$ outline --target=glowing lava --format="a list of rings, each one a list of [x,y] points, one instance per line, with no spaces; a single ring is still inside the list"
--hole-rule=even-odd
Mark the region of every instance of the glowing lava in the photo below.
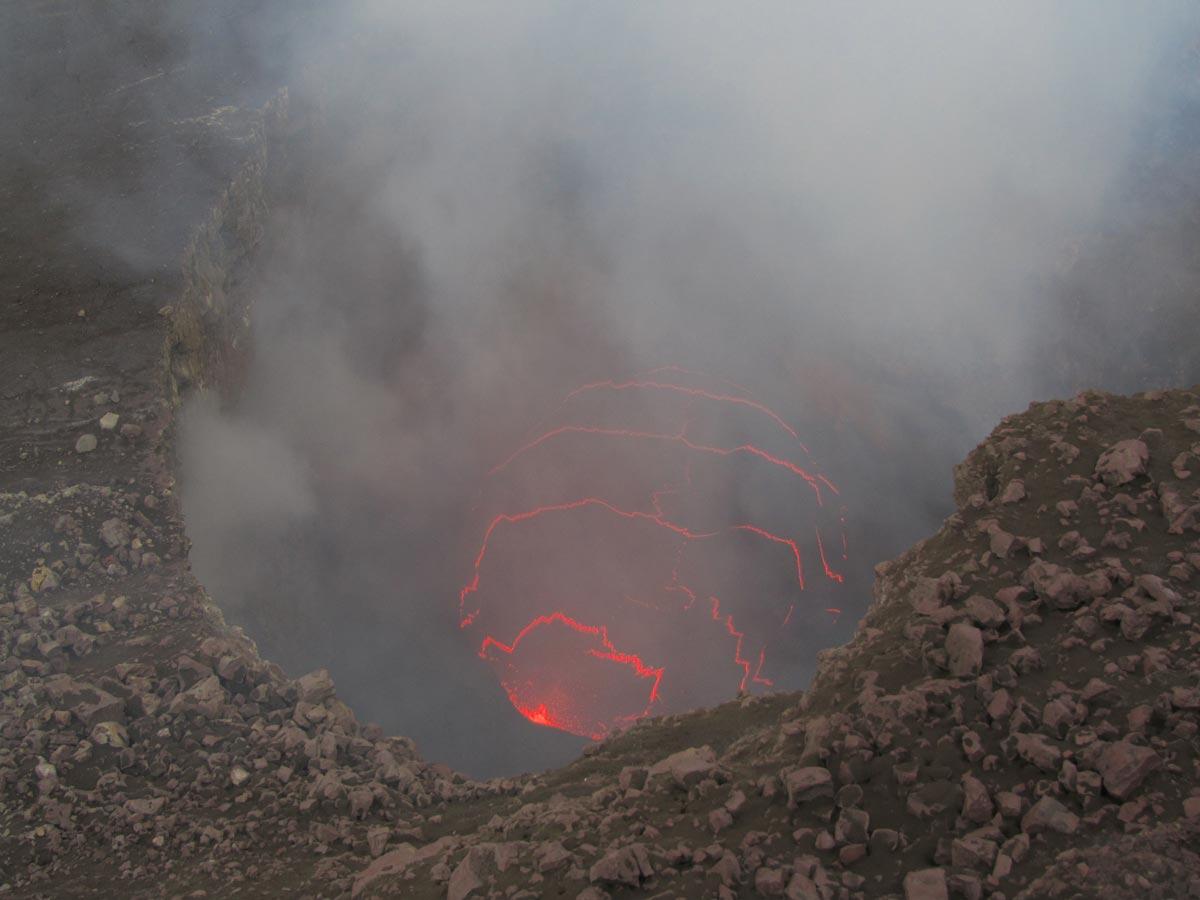
[[[613,645],[604,626],[583,624],[559,611],[532,619],[508,645],[489,635],[483,641],[478,655],[502,664],[501,683],[515,708],[532,722],[596,738],[602,737],[614,722],[628,722],[648,713],[657,699],[664,669],[649,666],[636,655],[623,652]],[[601,711],[597,705],[597,698],[588,696],[588,662],[602,664],[600,682],[613,682],[613,672],[606,671],[607,665],[622,667],[635,677],[648,683],[644,706],[630,711],[618,707]],[[540,637],[557,630],[575,633],[557,636],[538,647],[531,636]],[[572,658],[570,667],[561,666],[565,656]],[[639,689],[635,686],[632,693],[636,698]],[[584,640],[567,640],[582,636]]]
[[[769,644],[785,640],[799,608],[836,616],[841,609],[821,603],[825,590],[809,604],[804,557],[813,553],[825,586],[834,587],[845,580],[828,558],[824,535],[845,525],[840,511],[829,508],[839,489],[803,458],[809,455],[792,425],[744,389],[670,365],[624,381],[598,381],[570,391],[549,423],[490,469],[486,504],[491,506],[468,580],[459,593],[459,627],[479,630],[478,655],[492,664],[511,703],[528,721],[597,739],[646,715],[687,708],[774,684],[764,672]],[[695,616],[700,595],[709,615]]]

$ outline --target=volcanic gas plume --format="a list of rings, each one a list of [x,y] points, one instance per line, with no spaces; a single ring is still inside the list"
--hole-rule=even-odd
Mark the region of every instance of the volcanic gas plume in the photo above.
[[[814,617],[839,615],[829,593],[844,580],[839,568],[847,557],[843,510],[836,485],[817,470],[793,426],[741,387],[672,365],[629,378],[591,383],[573,390],[528,438],[492,468],[477,506],[483,530],[469,579],[459,594],[459,626],[474,636],[479,656],[490,662],[515,709],[532,722],[597,739],[647,714],[677,711],[771,686],[770,648],[791,639]]]

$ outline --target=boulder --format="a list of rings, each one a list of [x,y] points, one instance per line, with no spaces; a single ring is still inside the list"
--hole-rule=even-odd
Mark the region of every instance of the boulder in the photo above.
[[[981,671],[983,660],[983,639],[982,632],[974,626],[960,622],[951,626],[945,643],[949,672],[958,677],[967,677],[976,675]]]
[[[1111,744],[1101,753],[1096,767],[1102,776],[1104,789],[1116,799],[1124,800],[1134,792],[1148,775],[1158,769],[1162,763],[1161,759],[1153,750],[1123,740]]]
[[[401,874],[415,859],[418,851],[411,844],[405,843],[400,845],[395,849],[378,857],[356,877],[352,887],[351,894],[352,898],[358,898],[368,886],[386,876]]]
[[[589,868],[589,878],[592,883],[625,885],[636,888],[641,886],[642,881],[654,875],[646,847],[638,842],[608,853]]]
[[[696,748],[690,748],[671,755],[653,765],[648,771],[648,779],[652,780],[669,776],[679,787],[686,789],[713,774],[717,768],[716,756],[711,747],[703,746]]]
[[[219,677],[214,674],[202,679],[187,690],[174,697],[168,707],[168,711],[172,714],[184,712],[199,712],[210,718],[217,718],[223,709],[226,695],[221,685]]]
[[[465,900],[470,897],[484,896],[488,883],[497,869],[493,845],[483,844],[472,847],[454,869],[447,886],[447,900]]]
[[[832,776],[828,769],[821,767],[803,767],[787,773],[782,777],[787,794],[789,808],[795,808],[799,803],[807,802],[820,797],[833,797],[834,793]]]
[[[1053,797],[1044,796],[1035,803],[1021,820],[1022,831],[1032,836],[1045,831],[1052,831],[1062,834],[1074,834],[1079,827],[1079,818]]]
[[[1095,476],[1110,486],[1124,485],[1134,480],[1137,476],[1145,474],[1150,457],[1149,447],[1140,439],[1128,439],[1116,443],[1102,453],[1095,467]]]
[[[905,900],[949,900],[949,893],[946,878],[945,870],[941,868],[931,868],[927,869],[910,871],[904,876],[903,885]]]
[[[1028,566],[1022,578],[1023,584],[1031,589],[1043,600],[1055,608],[1062,610],[1072,610],[1093,598],[1093,591],[1088,582],[1067,568],[1039,560]]]
[[[1020,757],[1043,771],[1054,773],[1058,771],[1062,757],[1062,751],[1042,735],[1034,733],[1018,733],[1015,738],[1017,752]]]
[[[102,540],[110,549],[115,550],[128,546],[131,542],[131,534],[128,524],[116,517],[105,520],[102,524],[100,530],[100,536]]]
[[[46,688],[54,702],[64,708],[89,729],[103,722],[125,722],[125,705],[123,700],[94,685],[78,681],[66,675],[58,675],[46,680]]]
[[[981,595],[972,595],[964,602],[964,608],[968,615],[979,625],[985,628],[997,628],[1006,622],[1005,612],[999,605],[992,600]]]
[[[335,686],[328,670],[321,668],[300,677],[296,682],[299,700],[312,704],[319,704],[334,695]]]

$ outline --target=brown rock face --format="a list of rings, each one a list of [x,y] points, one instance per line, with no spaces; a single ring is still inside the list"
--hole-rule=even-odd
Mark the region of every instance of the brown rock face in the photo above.
[[[97,686],[76,680],[66,675],[57,675],[47,680],[47,691],[54,700],[70,711],[73,716],[89,729],[99,723],[108,721],[123,722],[125,718],[123,701]]]
[[[1051,797],[1047,796],[1041,798],[1022,819],[1021,825],[1024,832],[1031,835],[1035,835],[1045,831],[1052,831],[1062,834],[1074,834],[1079,825],[1079,817],[1068,810],[1063,804]]]
[[[641,886],[642,882],[653,875],[653,867],[643,844],[634,844],[606,854],[589,869],[589,878],[593,883],[623,885],[636,888]]]
[[[447,886],[447,900],[463,900],[486,893],[487,881],[496,869],[495,853],[491,845],[473,846],[455,868]]]
[[[982,632],[974,626],[964,623],[955,623],[950,629],[945,644],[950,674],[959,677],[970,677],[978,674],[982,667],[984,650]]]
[[[1146,472],[1146,467],[1150,457],[1149,447],[1140,439],[1129,439],[1118,442],[1107,449],[1100,457],[1095,467],[1095,476],[1110,486],[1118,486],[1127,484]]]
[[[905,876],[903,884],[905,900],[949,900],[949,892],[947,884],[945,870],[940,868],[933,868],[921,870],[911,871]]]
[[[1097,767],[1102,777],[1105,790],[1118,799],[1126,799],[1137,789],[1147,776],[1159,768],[1162,763],[1161,758],[1150,748],[1139,746],[1126,741],[1119,741],[1108,746],[1101,755]]]
[[[358,874],[354,881],[352,889],[352,897],[356,898],[374,883],[388,876],[402,873],[416,857],[418,851],[410,844],[402,844],[398,847],[380,856],[370,865]]]
[[[784,784],[787,794],[789,808],[794,808],[799,804],[821,797],[832,797],[834,793],[832,776],[828,769],[817,767],[805,767],[787,773],[784,778]]]
[[[1022,579],[1023,584],[1030,587],[1041,598],[1060,610],[1073,610],[1092,598],[1092,589],[1086,580],[1078,576],[1068,568],[1039,560],[1031,565],[1025,572]]]
[[[671,755],[652,766],[648,773],[648,779],[654,779],[666,776],[673,780],[678,787],[686,789],[712,774],[717,768],[716,755],[710,747],[705,746],[697,748],[690,748]]]

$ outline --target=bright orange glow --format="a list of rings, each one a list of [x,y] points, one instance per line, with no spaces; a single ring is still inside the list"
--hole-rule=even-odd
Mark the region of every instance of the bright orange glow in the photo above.
[[[503,498],[488,515],[466,584],[459,591],[459,628],[480,628],[476,652],[493,666],[513,707],[531,723],[598,739],[648,714],[676,709],[694,695],[693,679],[704,681],[708,693],[727,682],[724,695],[774,686],[765,673],[768,644],[782,639],[798,608],[821,609],[820,604],[806,603],[805,553],[815,553],[826,585],[841,585],[845,578],[826,558],[825,534],[841,526],[842,560],[847,559],[843,516],[823,511],[840,491],[808,462],[808,449],[783,417],[730,381],[715,389],[685,382],[707,376],[671,365],[631,379],[590,382],[566,394],[555,418],[488,471],[489,485]],[[767,485],[768,522],[744,499]],[[679,617],[696,606],[698,596],[707,597],[708,615]],[[622,420],[634,414],[652,419],[635,425]],[[726,508],[739,510],[738,519],[721,521]],[[842,610],[828,606],[824,611],[836,618]],[[787,443],[804,455],[777,449]],[[520,499],[538,492],[538,503]],[[627,398],[643,403],[627,409]]]
[[[550,713],[545,703],[540,704],[535,707],[523,707],[513,702],[520,713],[535,724],[551,727],[561,727],[555,720]]]

